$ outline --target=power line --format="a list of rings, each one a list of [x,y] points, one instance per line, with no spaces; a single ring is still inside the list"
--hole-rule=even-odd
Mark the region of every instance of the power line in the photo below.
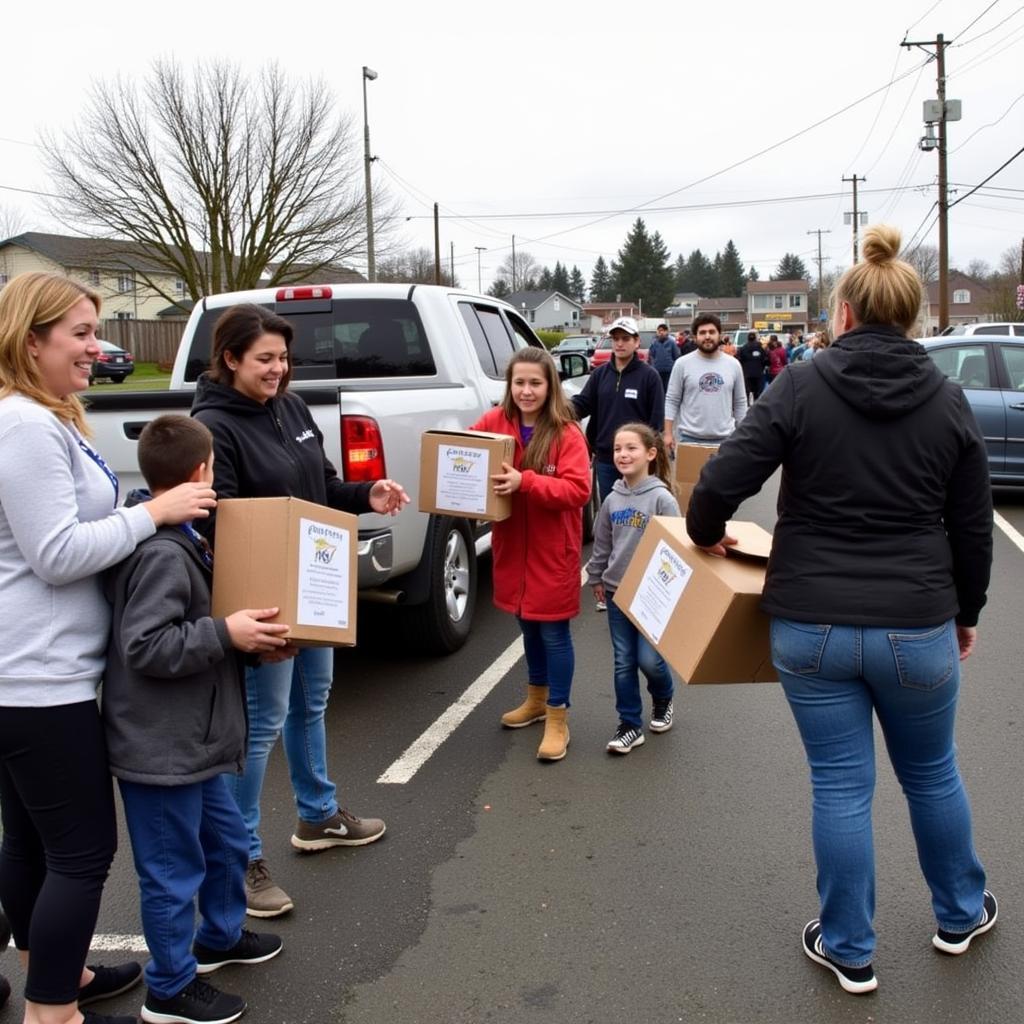
[[[950,209],[967,198],[985,185],[1011,163],[1024,153],[1024,147],[1022,147],[987,177],[981,182],[955,201],[949,204]]]
[[[992,2],[960,32],[956,34],[950,42],[952,44],[961,35],[972,27],[986,15],[1000,0],[992,0]]]
[[[1024,98],[1024,92],[1015,99],[1001,116],[994,121],[984,125],[978,128],[973,132],[958,146],[950,151],[950,155],[956,152],[963,147],[980,132],[988,128],[993,127],[1002,121],[1010,112],[1017,103]]]
[[[0,184],[0,189],[50,198],[60,199],[65,198],[55,194],[31,189],[12,186]]]
[[[904,38],[922,21],[929,15],[941,4],[942,0],[936,0],[936,2],[920,17],[910,26],[906,29]]]
[[[646,212],[658,213],[671,212],[684,212],[696,210],[728,209],[798,202],[816,201],[843,197],[845,193],[841,191],[817,193],[744,200],[724,200],[706,203],[676,205],[659,207],[647,207]],[[555,211],[485,214],[474,214],[477,220],[531,219],[561,219],[580,216],[608,215],[604,218],[636,211],[611,211],[586,210],[582,211]],[[917,190],[931,186],[925,184],[860,189],[858,194],[889,194],[893,192]],[[468,219],[461,215],[449,214],[440,219]],[[427,219],[428,215],[413,215],[408,219]],[[543,239],[533,239],[537,243]]]
[[[1014,11],[995,25],[968,40],[955,44],[958,46],[964,46],[969,45],[981,38],[995,31],[1007,22],[1018,15],[1024,10],[1024,5]]]

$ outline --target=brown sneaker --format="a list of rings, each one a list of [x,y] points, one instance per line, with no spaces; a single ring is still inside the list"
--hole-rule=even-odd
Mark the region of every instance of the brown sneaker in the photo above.
[[[270,918],[282,915],[293,909],[293,901],[272,879],[266,862],[262,857],[250,862],[247,868],[245,882],[246,904],[246,913],[251,916],[261,918]]]
[[[334,816],[321,823],[314,824],[299,820],[295,832],[291,838],[291,844],[296,849],[309,852],[321,851],[337,846],[359,846],[369,844],[379,839],[385,833],[386,827],[382,820],[374,818],[360,819],[344,809],[339,809]]]

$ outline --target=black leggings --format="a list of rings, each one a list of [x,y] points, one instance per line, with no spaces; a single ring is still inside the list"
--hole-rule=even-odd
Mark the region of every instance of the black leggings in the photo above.
[[[96,701],[41,708],[0,707],[0,803],[4,831],[0,860],[0,901],[9,919],[17,949],[31,951],[24,998],[42,1004],[63,1004],[77,1001],[80,979],[96,924],[103,887],[116,849],[117,837],[112,782],[109,774],[103,730]]]

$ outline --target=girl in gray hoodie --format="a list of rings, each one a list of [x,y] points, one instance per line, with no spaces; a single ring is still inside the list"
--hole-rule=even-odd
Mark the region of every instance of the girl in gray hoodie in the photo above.
[[[598,601],[607,601],[608,621],[614,656],[614,681],[619,725],[606,750],[624,755],[644,743],[639,671],[644,672],[653,703],[650,725],[651,732],[666,732],[672,727],[674,683],[670,668],[654,648],[612,599],[650,518],[655,515],[680,516],[663,437],[643,423],[629,423],[619,427],[614,436],[613,461],[620,475],[601,507],[595,527],[595,541],[587,568],[588,580]]]

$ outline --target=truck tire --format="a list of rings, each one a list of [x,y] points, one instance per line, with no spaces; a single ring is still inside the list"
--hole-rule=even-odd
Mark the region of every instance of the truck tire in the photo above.
[[[591,495],[583,510],[583,543],[591,543],[594,538],[594,529],[598,512],[601,504],[598,488],[596,470],[592,464],[591,473],[592,477],[591,484]]]
[[[468,639],[475,609],[478,585],[478,573],[475,547],[469,522],[443,516],[432,523],[430,541],[425,552],[429,560],[429,591],[426,601],[405,610],[406,622],[409,637],[419,650],[433,654],[449,654],[461,648]]]

